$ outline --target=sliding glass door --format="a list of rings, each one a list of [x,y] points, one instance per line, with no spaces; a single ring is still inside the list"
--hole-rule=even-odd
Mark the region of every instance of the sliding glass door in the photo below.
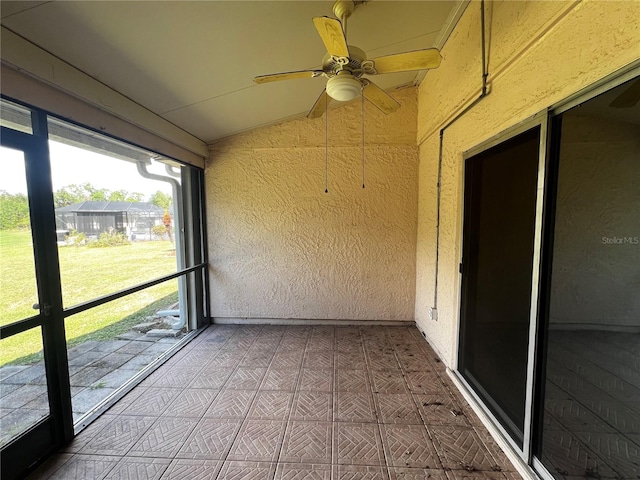
[[[462,299],[462,314],[459,368],[462,374],[518,444],[523,446],[532,278],[539,152],[540,148],[540,127],[535,127],[467,159],[465,167],[465,212]]]
[[[639,478],[640,471],[640,79],[634,79],[560,114],[555,119],[556,150],[553,155],[555,180],[554,204],[549,251],[545,354],[541,357],[545,366],[537,454],[546,469],[556,478]]]
[[[560,107],[531,120],[466,154],[460,325],[458,368],[459,378],[518,456],[544,478],[571,480],[579,478],[612,479],[640,478],[640,222],[640,78],[636,69],[635,78],[628,73],[625,82],[613,78],[615,88],[600,87],[598,94],[586,94]]]

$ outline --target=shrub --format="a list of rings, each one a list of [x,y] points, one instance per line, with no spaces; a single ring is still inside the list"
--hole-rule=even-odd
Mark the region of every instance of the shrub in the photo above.
[[[164,237],[167,233],[166,227],[163,225],[156,225],[151,228],[151,234],[158,239],[163,239]]]
[[[87,245],[89,247],[108,247],[126,245],[130,245],[131,243],[123,233],[117,231],[112,228],[111,227],[108,231],[101,233],[98,239],[94,241],[90,241]]]
[[[71,230],[65,238],[67,245],[80,246],[87,244],[87,239],[85,233],[76,231],[77,230]]]
[[[28,201],[27,196],[23,194],[10,194],[3,191],[0,194],[0,229],[25,229],[30,228],[30,221]]]

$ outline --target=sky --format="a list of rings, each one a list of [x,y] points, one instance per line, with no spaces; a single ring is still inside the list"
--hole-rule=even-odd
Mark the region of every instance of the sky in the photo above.
[[[145,201],[153,193],[159,190],[170,195],[171,191],[170,183],[151,180],[141,177],[136,168],[135,163],[125,161],[50,140],[49,144],[51,158],[53,191],[58,190],[68,185],[89,183],[96,188],[105,188],[111,191],[120,190],[143,193]],[[26,193],[26,187],[23,156],[21,152],[0,147],[0,191],[5,191],[12,194],[21,193]],[[148,168],[150,172],[166,175],[163,165],[156,163]]]

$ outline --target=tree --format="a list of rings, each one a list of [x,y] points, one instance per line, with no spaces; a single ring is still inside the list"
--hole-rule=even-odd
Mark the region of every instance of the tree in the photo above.
[[[165,210],[169,210],[172,204],[172,196],[169,195],[161,191],[157,191],[150,196],[149,201],[155,205]]]
[[[66,206],[85,200],[84,192],[83,192],[81,187],[75,184],[73,184],[62,188],[54,192],[54,204],[55,208],[58,208]]]
[[[98,189],[87,182],[81,185],[73,184],[66,186],[54,192],[54,202],[55,208],[61,207],[84,201],[94,200],[95,201],[102,201],[106,200],[109,193],[108,189]]]
[[[20,193],[16,194],[10,194],[4,191],[0,191],[0,230],[22,228],[30,228],[30,221],[28,199],[26,195]]]
[[[129,192],[125,190],[121,190],[111,191],[105,188],[97,188],[87,182],[81,185],[73,184],[66,186],[54,192],[54,203],[55,209],[84,201],[114,201],[137,202],[143,200],[143,194],[136,192]]]
[[[127,192],[123,190],[119,190],[111,192],[110,193],[108,199],[110,201],[124,202],[126,197]]]
[[[125,201],[130,202],[141,202],[145,196],[141,193],[137,192],[128,192],[127,197],[126,195]]]
[[[129,192],[125,190],[118,190],[109,193],[108,200],[110,201],[133,202],[139,202],[143,199],[143,194],[135,192]]]
[[[109,194],[109,190],[104,188],[100,189],[93,187],[90,183],[86,183],[81,186],[89,193],[89,200],[96,201],[106,201]]]

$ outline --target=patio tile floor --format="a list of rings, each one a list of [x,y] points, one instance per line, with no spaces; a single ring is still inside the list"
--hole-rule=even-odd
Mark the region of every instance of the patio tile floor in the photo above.
[[[140,479],[287,479],[356,480],[433,479],[437,480],[510,479],[520,478],[449,380],[442,365],[416,328],[397,327],[267,326],[238,326],[214,325],[204,331],[29,477],[33,479],[98,479],[117,478]]]
[[[143,368],[155,360],[181,339],[175,338],[147,338],[143,341],[139,339],[143,335],[137,334],[137,340],[123,340],[87,341],[70,348],[68,352],[73,415],[76,421],[135,375]],[[1,443],[10,441],[14,432],[20,432],[49,413],[44,363],[40,361],[30,365],[17,365],[0,367],[0,396],[2,400],[2,407],[0,411]]]

